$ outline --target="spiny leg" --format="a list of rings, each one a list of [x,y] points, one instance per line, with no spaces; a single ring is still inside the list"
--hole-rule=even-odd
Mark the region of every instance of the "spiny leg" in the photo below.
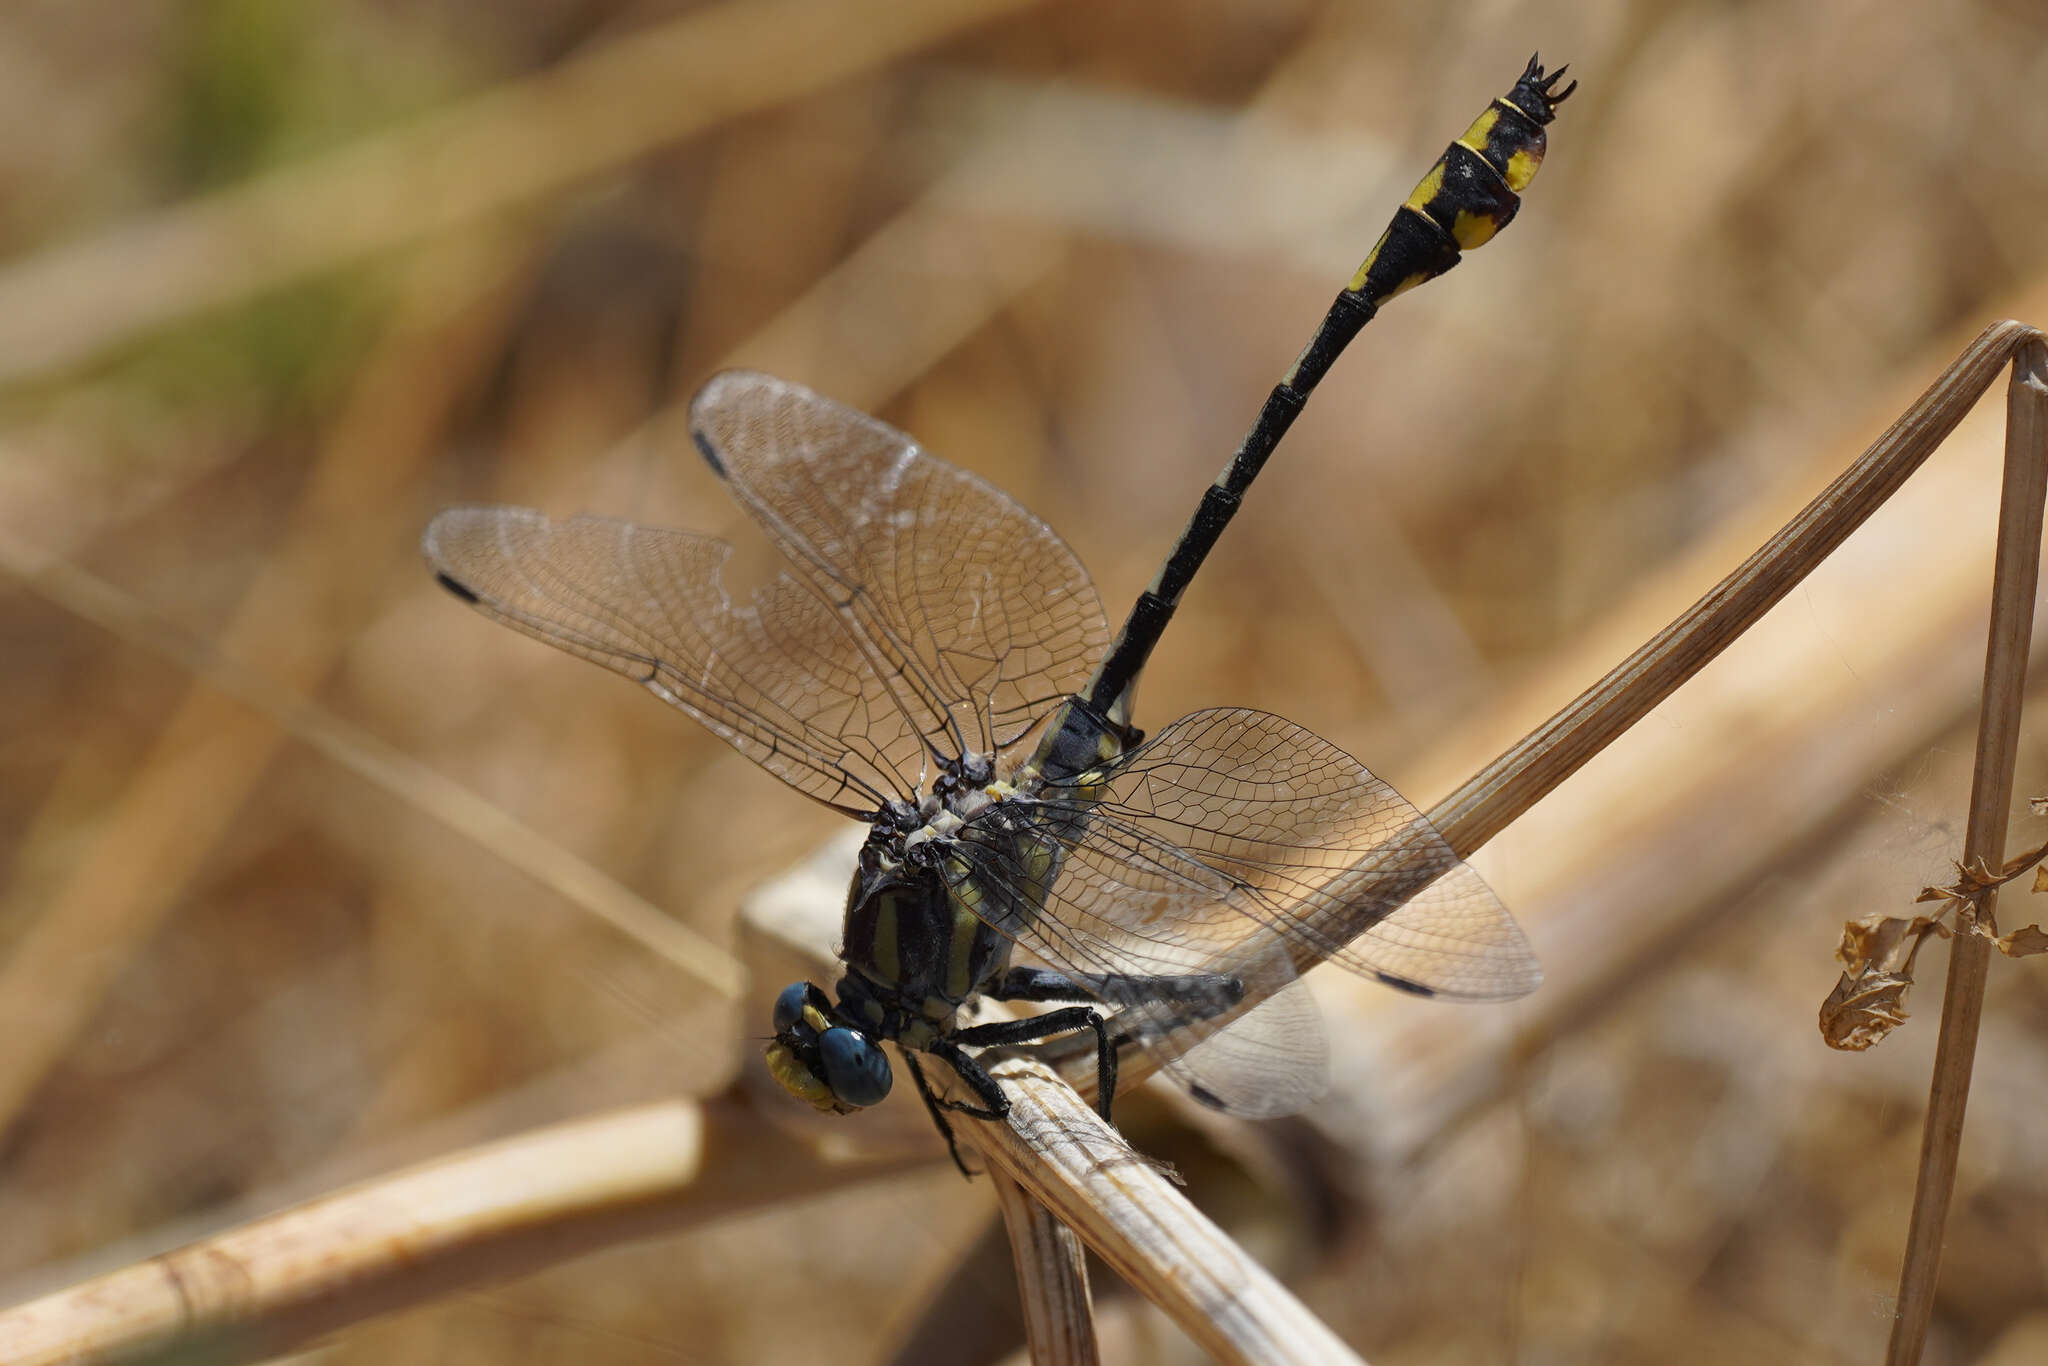
[[[909,1069],[916,1087],[930,1115],[945,1141],[953,1163],[966,1179],[972,1180],[974,1173],[966,1165],[959,1150],[953,1128],[943,1112],[949,1105],[936,1096],[913,1053],[905,1049],[902,1056]]]
[[[1041,967],[1014,967],[986,994],[998,1001],[1071,1001],[1078,998],[1109,1002],[1115,1006],[1177,1006],[1186,1012],[1185,1020],[1208,1020],[1234,1009],[1246,997],[1244,980],[1228,973],[1178,973],[1164,977],[1140,977],[1134,973],[1055,973]],[[1110,1035],[1110,1052],[1115,1053],[1140,1036],[1133,1029]]]
[[[1237,1006],[1245,994],[1242,980],[1234,975],[1207,973],[1149,976],[1125,974],[1066,974],[1036,967],[1014,967],[986,994],[992,999],[1004,1001],[1031,1001],[1092,1000],[1123,1004],[1143,1002],[1167,1002],[1194,1007],[1197,1011],[1193,1018],[1203,1019]]]
[[[1108,1047],[1100,1016],[1090,1008],[1076,1007],[1032,1019],[996,1022],[935,1039],[926,1050],[947,1063],[983,1103],[978,1105],[941,1098],[934,1092],[914,1054],[905,1049],[903,1055],[920,1095],[945,1140],[956,1167],[971,1180],[973,1175],[960,1155],[954,1131],[944,1112],[949,1111],[988,1121],[1002,1121],[1010,1113],[1011,1103],[993,1076],[958,1041],[981,1045],[1029,1042],[1055,1034],[1092,1026],[1097,1034],[1099,1050]],[[1114,1086],[1114,1052],[1106,1080]]]
[[[1014,1021],[998,1021],[966,1028],[934,1041],[929,1051],[947,1062],[984,1103],[980,1106],[942,1099],[931,1092],[913,1061],[913,1075],[936,1119],[942,1109],[998,1122],[1009,1114],[1010,1103],[986,1068],[960,1046],[1016,1046],[1086,1029],[1095,1034],[1098,1070],[1097,1112],[1110,1123],[1118,1069],[1118,1042],[1111,1039],[1104,1016],[1093,1007],[1077,1005]],[[1240,979],[1218,973],[1152,977],[1112,974],[1067,975],[1040,968],[1013,967],[988,995],[997,1000],[1051,1001],[1081,998],[1167,1002],[1190,1006],[1196,1019],[1233,1007],[1244,995]],[[952,1143],[950,1127],[940,1118],[941,1129]]]
[[[952,1041],[981,1047],[1024,1044],[1084,1029],[1092,1030],[1097,1040],[1098,1078],[1098,1112],[1106,1122],[1110,1120],[1117,1072],[1117,1053],[1110,1041],[1102,1014],[1090,1006],[1074,1006],[1014,1021],[1000,1021],[955,1031],[944,1043]],[[975,1063],[976,1071],[986,1078],[987,1072]],[[1007,1097],[1002,1106],[1007,1114]],[[1067,991],[1068,999],[1077,993]]]
[[[949,1064],[984,1103],[980,1106],[939,1098],[936,1102],[941,1108],[984,1120],[999,1121],[1007,1117],[1010,1110],[1010,1102],[990,1073],[981,1064],[954,1041],[963,1031],[952,1036],[936,1039],[927,1050]]]
[[[994,999],[1040,1001],[1091,999],[1124,1006],[1163,1005],[1174,1007],[1188,1022],[1206,1020],[1235,1008],[1245,997],[1242,979],[1232,974],[1204,973],[1150,976],[1130,974],[1067,974],[1036,967],[1021,966],[1012,968],[987,994]],[[1139,1038],[1135,1029],[1113,1034],[1099,1046],[1099,1073],[1104,1079],[1101,1097],[1111,1098],[1120,1049]],[[1106,1119],[1109,1113],[1106,1104],[1098,1104]]]

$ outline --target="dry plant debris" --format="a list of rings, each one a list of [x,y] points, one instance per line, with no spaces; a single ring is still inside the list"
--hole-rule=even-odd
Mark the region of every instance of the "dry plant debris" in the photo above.
[[[1941,902],[1934,914],[1906,917],[1872,914],[1845,922],[1836,957],[1845,969],[1818,1012],[1820,1032],[1830,1047],[1845,1051],[1863,1051],[1877,1044],[1910,1017],[1903,1003],[1913,983],[1918,951],[1930,936],[1944,938],[1963,932],[1988,939],[2007,957],[2020,958],[2048,952],[2048,934],[2036,923],[2000,936],[1984,894],[2035,870],[2032,892],[2048,891],[2048,869],[2040,866],[2048,854],[2048,841],[2008,860],[1996,875],[1980,865],[1955,864],[1956,878],[1951,884],[1923,888],[1915,903]],[[2048,810],[2048,799],[2032,798],[2029,805],[2037,814]]]

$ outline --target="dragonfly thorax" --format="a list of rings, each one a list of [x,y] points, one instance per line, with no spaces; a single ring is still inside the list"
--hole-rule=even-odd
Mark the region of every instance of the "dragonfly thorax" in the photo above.
[[[927,862],[941,855],[940,849],[927,849],[921,855],[912,853],[933,841],[947,839],[995,802],[1015,793],[1010,783],[996,780],[994,764],[988,755],[972,753],[951,762],[929,791],[920,793],[914,801],[892,800],[876,815],[861,855],[863,870],[871,876],[908,861]]]
[[[963,778],[923,797],[916,805],[897,803],[874,819],[850,883],[840,956],[847,969],[830,996],[811,983],[792,984],[777,1000],[775,1040],[768,1047],[769,1069],[786,1090],[820,1109],[841,1112],[877,1103],[890,1090],[890,1069],[879,1045],[889,1040],[908,1050],[928,1049],[950,1029],[961,1006],[1008,970],[1011,942],[979,917],[959,892],[960,832],[1011,791],[982,768],[973,771],[982,786]]]

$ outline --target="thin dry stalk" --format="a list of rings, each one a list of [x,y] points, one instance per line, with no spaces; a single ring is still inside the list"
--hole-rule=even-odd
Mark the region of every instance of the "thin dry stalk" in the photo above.
[[[1846,470],[1761,548],[1671,624],[1566,707],[1458,788],[1429,815],[1460,857],[1468,857],[1689,679],[1776,604],[1892,495],[1945,439],[2015,353],[2041,335],[2025,323],[2002,321],[1988,326],[1900,418]]]
[[[1215,1359],[1228,1363],[1299,1363],[1303,1366],[1337,1366],[1362,1360],[1228,1236],[1191,1205],[1151,1162],[1135,1152],[1058,1076],[1028,1060],[1013,1059],[995,1069],[1013,1103],[1007,1123],[976,1126],[979,1151],[1080,1237],[1136,1290],[1165,1312]]]
[[[1039,1366],[1093,1366],[1101,1360],[1094,1329],[1092,1302],[1082,1247],[1074,1232],[999,1170],[991,1170],[986,1174],[1005,1222],[1018,1279],[1027,1342],[1032,1361]]]
[[[1963,858],[1964,867],[1999,868],[2003,863],[2031,638],[2048,475],[2048,350],[2034,337],[2015,348],[2008,398],[2007,440],[1980,723]],[[1889,1366],[1909,1366],[1920,1359],[1931,1317],[1941,1258],[1941,1240],[1954,1184],[1991,950],[1989,937],[1961,931],[1952,937],[1938,1042],[1897,1305],[1886,1359]],[[1996,886],[1982,890],[1962,915],[1989,927],[1996,912]]]
[[[147,1360],[255,1361],[295,1349],[342,1327],[477,1285],[516,1277],[596,1249],[659,1234],[843,1184],[844,1174],[800,1144],[776,1139],[743,1102],[724,1100],[656,1104],[535,1131],[352,1187],[0,1313],[0,1339],[13,1366]],[[868,1164],[863,1174],[884,1175],[891,1167]]]

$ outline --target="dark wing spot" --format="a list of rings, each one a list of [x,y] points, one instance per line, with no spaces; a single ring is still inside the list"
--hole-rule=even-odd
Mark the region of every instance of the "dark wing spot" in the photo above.
[[[467,603],[476,604],[480,602],[479,595],[462,583],[444,572],[436,572],[435,579],[445,589],[455,596]]]
[[[1391,974],[1380,972],[1375,975],[1380,982],[1398,990],[1424,998],[1434,998],[1438,993],[1425,985]]]
[[[1228,1107],[1225,1101],[1213,1092],[1198,1084],[1188,1086],[1188,1090],[1193,1099],[1210,1108],[1222,1112],[1227,1112]]]

